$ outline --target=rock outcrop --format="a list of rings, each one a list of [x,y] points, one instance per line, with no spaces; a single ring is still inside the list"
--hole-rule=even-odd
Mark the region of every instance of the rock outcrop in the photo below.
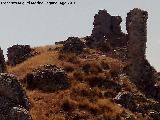
[[[114,100],[115,100],[116,103],[121,105],[127,109],[131,110],[133,112],[137,112],[141,113],[145,116],[150,115],[148,116],[154,119],[152,120],[158,120],[160,117],[160,113],[159,106],[160,108],[160,103],[150,99],[147,99],[144,95],[136,93],[129,92],[127,91],[122,91],[124,92],[119,92],[117,96],[116,96]]]
[[[26,78],[27,84],[27,88],[32,89],[39,89],[45,91],[53,91],[63,89],[65,89],[69,87],[69,84],[67,76],[65,72],[60,68],[54,65],[47,64],[42,66],[41,66],[38,68],[34,70],[33,71],[33,72],[27,74],[25,80]]]
[[[5,60],[3,53],[3,49],[2,51],[0,47],[0,73],[2,73],[6,71],[6,67]]]
[[[69,37],[64,43],[63,53],[64,52],[68,52],[81,53],[82,52],[84,47],[85,47],[85,44],[82,42],[84,41],[82,41],[77,37]]]
[[[3,73],[1,73],[0,76],[0,119],[3,120],[31,120],[31,115],[30,117],[29,112],[30,104],[25,92],[22,87],[20,83],[16,78],[15,76]]]
[[[31,54],[32,50],[29,45],[14,45],[11,47],[9,47],[7,52],[8,54],[7,53],[8,60],[8,64],[12,66],[16,66],[15,65],[20,63],[24,61],[33,55]]]

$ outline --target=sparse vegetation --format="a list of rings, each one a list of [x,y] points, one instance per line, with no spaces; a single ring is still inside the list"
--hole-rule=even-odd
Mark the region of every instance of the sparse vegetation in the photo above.
[[[31,113],[33,120],[78,120],[82,119],[89,120],[121,120],[121,115],[125,112],[132,114],[133,118],[137,116],[141,119],[144,118],[137,113],[133,113],[118,105],[112,100],[117,94],[121,89],[119,84],[121,80],[125,84],[123,89],[131,91],[136,91],[137,89],[134,84],[130,82],[128,78],[124,76],[119,76],[122,70],[127,64],[119,60],[104,56],[96,54],[95,50],[87,48],[84,52],[78,55],[74,53],[63,53],[60,51],[54,50],[55,46],[47,46],[45,47],[41,47],[35,48],[35,51],[38,51],[40,54],[30,58],[22,63],[17,65],[14,67],[8,67],[8,72],[16,75],[20,79],[23,84],[24,82],[24,77],[34,69],[39,67],[39,65],[49,64],[56,65],[63,68],[68,75],[70,84],[71,83],[70,87],[64,90],[60,90],[52,92],[45,92],[38,90],[31,90],[27,89],[27,94],[31,102]],[[48,50],[48,48],[52,48],[52,50]],[[82,55],[85,56],[87,57],[82,57]]]

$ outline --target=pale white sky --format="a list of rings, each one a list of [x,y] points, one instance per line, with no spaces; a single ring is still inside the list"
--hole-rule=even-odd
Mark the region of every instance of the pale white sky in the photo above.
[[[122,28],[125,33],[125,18],[130,9],[136,8],[140,8],[148,11],[149,15],[148,24],[148,32],[147,53],[147,57],[152,65],[158,70],[160,71],[160,54],[157,52],[160,51],[160,42],[159,38],[160,32],[159,27],[160,29],[160,23],[159,25],[160,19],[159,9],[160,1],[158,0],[154,0],[154,2],[150,0],[91,0],[62,0],[60,1],[65,1],[69,2],[74,1],[77,3],[74,5],[52,5],[50,6],[45,4],[41,5],[0,5],[0,45],[2,49],[6,52],[6,48],[14,44],[29,44],[32,46],[37,46],[41,45],[54,44],[55,41],[65,40],[70,36],[75,36],[82,37],[88,35],[90,35],[93,27],[92,22],[93,24],[93,16],[97,13],[99,9],[105,9],[112,15],[119,15],[123,17]],[[45,0],[43,1],[55,1],[59,2],[60,0]],[[9,0],[12,1],[28,1],[26,0]],[[6,0],[0,0],[0,1],[8,1]]]

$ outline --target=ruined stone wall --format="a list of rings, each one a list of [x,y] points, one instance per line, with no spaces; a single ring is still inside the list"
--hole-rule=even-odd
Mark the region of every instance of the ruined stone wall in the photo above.
[[[128,47],[127,45],[128,51],[128,57],[130,64],[129,68],[129,72],[128,72],[131,77],[136,80],[140,80],[142,78],[142,74],[144,70],[145,62],[146,58],[145,54],[147,38],[147,25],[148,13],[145,11],[138,9],[133,9],[127,14],[126,23],[126,27],[128,34]]]
[[[122,18],[119,16],[112,16],[108,13],[107,12],[106,10],[100,10],[94,17],[94,24],[93,22],[94,27],[92,33],[92,34],[96,39],[100,39],[105,36],[106,37],[107,37],[111,34],[113,33],[116,34],[121,34],[121,28],[120,23],[122,22]]]
[[[6,71],[6,67],[5,60],[3,53],[3,49],[2,51],[0,47],[0,73],[5,72]]]
[[[11,47],[9,47],[7,52],[8,54],[7,53],[8,60],[8,64],[12,66],[16,66],[15,65],[20,63],[27,59],[27,58],[31,56],[32,49],[31,49],[29,45],[14,45]]]
[[[107,12],[106,10],[101,10],[94,16],[94,20],[93,27],[94,25],[91,36],[93,38],[87,42],[91,44],[89,45],[94,48],[99,47],[108,47],[105,45],[109,44],[109,46],[111,45],[113,47],[122,46],[126,45],[127,41],[126,36],[123,32],[122,34],[120,23],[121,25],[122,19],[120,16],[112,16],[108,13]]]

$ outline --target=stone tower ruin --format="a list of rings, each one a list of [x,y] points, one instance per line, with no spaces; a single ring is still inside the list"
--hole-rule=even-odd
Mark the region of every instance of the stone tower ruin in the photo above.
[[[130,75],[133,79],[138,80],[142,79],[143,75],[142,77],[143,74],[142,74],[144,70],[146,59],[145,52],[146,48],[147,36],[147,25],[148,13],[145,11],[136,8],[132,10],[127,14],[126,23],[126,29],[128,33],[128,46],[127,44],[128,54],[127,52],[129,63],[130,63],[129,68],[129,77]]]

